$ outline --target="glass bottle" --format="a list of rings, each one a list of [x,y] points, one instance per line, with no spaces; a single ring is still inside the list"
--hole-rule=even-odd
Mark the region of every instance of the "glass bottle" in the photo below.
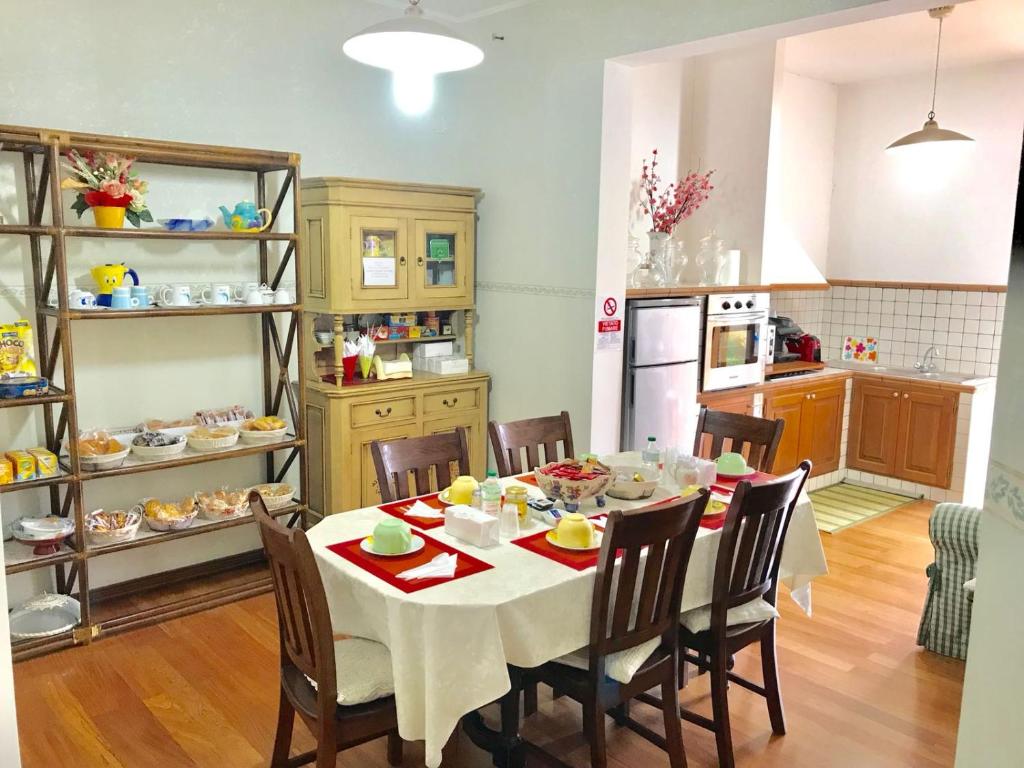
[[[525,524],[528,518],[529,512],[529,508],[527,504],[527,487],[520,485],[510,485],[506,490],[506,505],[511,504],[516,507],[520,525]]]
[[[661,456],[655,436],[648,436],[646,445],[641,453],[642,465],[645,471],[644,476],[645,480],[652,480],[660,478],[661,464]]]

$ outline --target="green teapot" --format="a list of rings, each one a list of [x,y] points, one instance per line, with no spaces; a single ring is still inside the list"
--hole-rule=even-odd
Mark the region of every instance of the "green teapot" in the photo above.
[[[224,206],[219,206],[225,226],[229,229],[239,232],[260,232],[269,228],[272,222],[272,214],[269,209],[256,207],[255,203],[248,201],[243,201],[236,204],[233,211]]]

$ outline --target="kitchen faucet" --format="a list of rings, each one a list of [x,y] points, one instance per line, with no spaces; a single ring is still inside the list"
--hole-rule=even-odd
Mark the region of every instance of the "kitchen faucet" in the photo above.
[[[925,352],[921,361],[915,362],[914,368],[924,372],[933,372],[937,367],[935,361],[935,357],[943,357],[936,346],[930,346]]]

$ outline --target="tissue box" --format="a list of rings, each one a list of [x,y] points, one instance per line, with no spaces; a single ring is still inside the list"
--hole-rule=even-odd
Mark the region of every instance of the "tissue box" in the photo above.
[[[423,343],[416,346],[414,350],[414,358],[423,359],[435,357],[452,355],[454,350],[453,342],[449,341],[437,341],[439,342]]]
[[[446,509],[444,527],[445,533],[475,546],[486,547],[497,545],[499,541],[499,519],[467,505],[454,505]]]

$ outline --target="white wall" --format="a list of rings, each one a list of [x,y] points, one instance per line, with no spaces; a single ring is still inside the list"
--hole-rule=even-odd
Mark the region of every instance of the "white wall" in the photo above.
[[[14,686],[9,632],[7,586],[5,580],[0,579],[0,763],[8,768],[20,768],[21,764],[18,742],[17,716],[15,709]],[[4,551],[0,546],[0,572],[4,567]]]
[[[824,283],[828,258],[830,214],[832,195],[837,107],[837,88],[834,84],[805,77],[783,70],[776,80],[770,140],[768,184],[761,280],[766,283]],[[780,43],[778,68],[784,68],[784,43]]]
[[[917,161],[900,154],[881,151],[892,141],[920,127],[928,110],[932,76],[923,74],[840,86],[836,140],[835,182],[829,238],[828,277],[839,278],[1002,284],[1006,282],[1024,115],[1024,62],[1016,61],[940,72],[937,116],[940,126],[963,132],[977,140],[970,153],[948,159]]]

